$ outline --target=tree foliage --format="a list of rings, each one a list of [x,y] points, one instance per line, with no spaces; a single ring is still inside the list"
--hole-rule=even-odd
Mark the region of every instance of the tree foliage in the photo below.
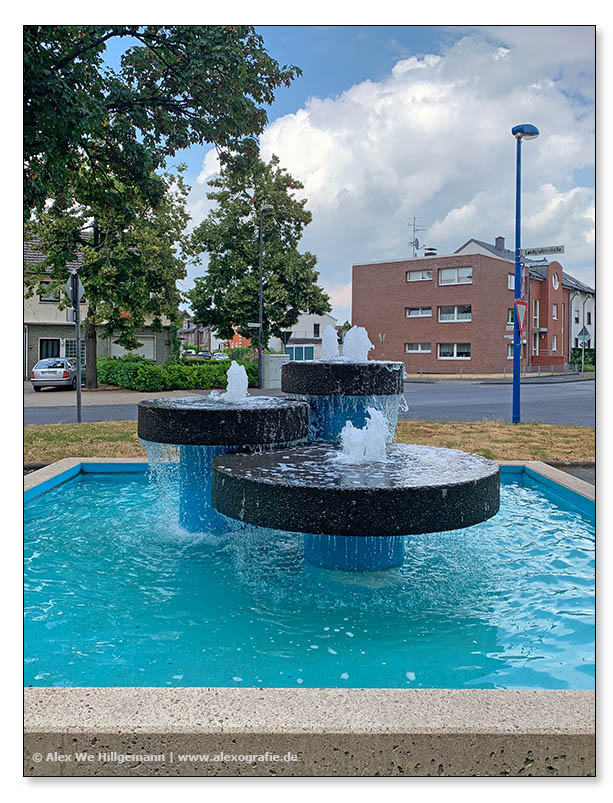
[[[194,289],[188,293],[195,320],[214,329],[221,338],[232,338],[235,327],[242,336],[254,337],[247,323],[259,320],[259,234],[260,212],[263,205],[271,204],[274,211],[263,214],[263,305],[264,309],[263,342],[265,347],[270,337],[295,324],[301,312],[323,314],[331,309],[327,296],[317,283],[316,258],[311,252],[299,253],[298,246],[304,230],[312,218],[304,200],[294,194],[304,186],[280,166],[276,155],[267,164],[260,158],[257,142],[247,139],[234,152],[222,154],[220,175],[209,182],[215,189],[207,195],[218,204],[192,234],[192,250],[197,254],[204,252],[208,255],[207,275],[196,279]]]
[[[153,328],[160,329],[162,316],[176,317],[180,300],[176,282],[185,276],[185,267],[189,246],[185,231],[189,217],[185,207],[188,189],[180,175],[164,174],[157,176],[164,190],[155,208],[136,188],[125,186],[115,179],[112,184],[114,203],[107,206],[103,203],[75,203],[68,208],[55,202],[27,225],[26,235],[46,257],[34,273],[26,273],[25,278],[30,294],[41,291],[41,281],[48,283],[47,290],[56,291],[68,302],[63,289],[68,276],[66,268],[67,263],[82,257],[79,274],[84,287],[88,309],[87,322],[94,325],[103,324],[104,334],[115,337],[125,348],[136,348],[140,344],[135,334],[149,318],[153,320]],[[129,204],[134,212],[131,224],[126,227],[124,215],[115,211],[122,203]],[[79,196],[78,188],[71,194]]]
[[[233,148],[241,137],[260,134],[266,122],[266,113],[261,104],[272,104],[275,89],[292,81],[301,71],[295,67],[281,66],[266,52],[262,39],[251,26],[134,26],[130,25],[94,26],[31,25],[24,28],[24,216],[28,220],[33,210],[43,210],[48,199],[70,202],[70,193],[76,173],[87,173],[91,197],[108,204],[118,201],[114,183],[117,179],[124,187],[137,186],[141,197],[155,205],[165,191],[156,171],[165,166],[167,157],[195,143],[209,142]],[[122,56],[119,71],[104,65],[103,56],[107,41],[115,37],[128,37],[131,45]]]

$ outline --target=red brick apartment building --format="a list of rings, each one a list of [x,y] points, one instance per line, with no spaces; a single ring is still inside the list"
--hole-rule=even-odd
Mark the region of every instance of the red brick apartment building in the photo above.
[[[511,368],[514,303],[514,254],[504,246],[504,238],[498,236],[494,245],[471,239],[453,254],[353,265],[352,294],[352,322],[366,328],[375,347],[370,358],[403,361],[408,372],[451,373],[485,373],[502,372]],[[553,260],[547,264],[530,263],[527,295],[528,309],[522,357],[530,367],[568,364],[579,313],[586,320],[586,301],[590,302],[588,316],[592,346],[595,309],[593,290],[564,272],[559,262]]]

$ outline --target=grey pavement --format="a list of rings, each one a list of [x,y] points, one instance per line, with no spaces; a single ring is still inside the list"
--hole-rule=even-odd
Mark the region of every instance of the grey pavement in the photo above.
[[[411,382],[405,384],[405,395],[409,410],[400,415],[401,420],[446,421],[477,421],[485,419],[507,421],[511,420],[511,385],[479,384],[455,380],[448,382],[427,383]],[[595,382],[572,382],[521,385],[522,421],[595,427]],[[133,391],[118,390],[83,393],[83,421],[135,420],[137,416],[137,402],[143,399],[168,396],[206,395],[207,391],[180,391],[156,393],[137,393]],[[24,398],[24,424],[76,422],[75,393],[70,391],[44,391],[34,394],[25,382],[26,388]],[[283,395],[279,390],[258,391],[268,395]]]

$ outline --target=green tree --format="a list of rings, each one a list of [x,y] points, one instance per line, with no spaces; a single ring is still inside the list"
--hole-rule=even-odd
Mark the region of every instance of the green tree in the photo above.
[[[279,159],[275,155],[268,164],[260,158],[258,146],[254,140],[245,139],[234,153],[222,153],[220,174],[209,183],[216,189],[207,196],[218,204],[194,231],[192,237],[192,249],[196,255],[205,252],[208,256],[207,275],[195,279],[195,286],[188,294],[195,319],[200,323],[212,326],[221,338],[232,338],[235,327],[244,337],[253,337],[253,330],[248,327],[249,322],[257,321],[259,316],[259,214],[263,204],[271,204],[274,211],[263,216],[264,246],[263,273],[263,343],[265,348],[271,335],[276,335],[295,324],[301,312],[323,314],[331,309],[327,294],[317,285],[316,257],[310,252],[299,253],[298,246],[304,229],[313,217],[305,207],[307,200],[295,198],[295,191],[303,189],[303,185],[279,165]]]
[[[301,71],[295,67],[281,66],[266,52],[262,38],[249,26],[134,26],[130,25],[94,26],[33,25],[24,27],[24,213],[26,221],[34,210],[42,211],[49,198],[70,203],[70,192],[76,173],[87,170],[93,196],[106,197],[107,204],[120,200],[114,190],[115,179],[125,186],[138,186],[142,196],[155,205],[165,189],[156,172],[165,167],[167,157],[193,144],[207,142],[233,148],[241,137],[260,134],[268,120],[262,104],[272,104],[276,87],[289,84]],[[104,65],[103,56],[108,40],[126,36],[130,45],[122,57],[119,71]]]
[[[38,213],[26,228],[26,235],[47,258],[37,266],[37,273],[25,273],[30,295],[39,291],[43,281],[49,291],[58,291],[64,303],[69,303],[63,290],[67,279],[66,264],[81,256],[82,262],[79,272],[84,287],[87,306],[85,333],[87,371],[86,384],[88,388],[97,387],[96,360],[97,352],[96,325],[102,325],[103,335],[115,337],[125,348],[137,348],[139,343],[136,333],[149,319],[154,330],[161,331],[163,315],[174,321],[178,313],[180,294],[175,282],[185,276],[185,266],[189,250],[186,228],[189,218],[185,207],[188,190],[180,175],[161,174],[156,177],[164,189],[155,207],[135,187],[126,187],[114,178],[101,199],[91,197],[88,190],[88,175],[82,173],[70,189],[73,203],[69,206],[54,201],[44,212]],[[132,222],[127,226],[125,215],[117,211],[123,204],[132,210]],[[109,194],[113,194],[113,203],[107,203]],[[86,202],[73,201],[84,195]]]

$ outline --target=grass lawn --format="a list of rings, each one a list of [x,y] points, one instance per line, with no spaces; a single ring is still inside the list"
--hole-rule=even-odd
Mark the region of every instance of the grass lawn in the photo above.
[[[467,423],[449,422],[419,422],[401,421],[398,426],[396,439],[401,442],[439,446],[458,449],[479,454],[491,459],[504,460],[591,461],[595,459],[595,434],[592,428],[576,426],[565,426],[530,423],[511,424],[495,421],[484,421]]]
[[[511,460],[594,460],[595,452],[594,430],[586,427],[560,426],[529,423],[515,425],[492,421],[465,423],[431,422],[399,422],[397,441],[455,448],[477,453],[492,459]],[[116,421],[99,423],[32,425],[24,427],[24,463],[49,463],[65,457],[141,457],[142,453],[137,435],[137,421]]]

